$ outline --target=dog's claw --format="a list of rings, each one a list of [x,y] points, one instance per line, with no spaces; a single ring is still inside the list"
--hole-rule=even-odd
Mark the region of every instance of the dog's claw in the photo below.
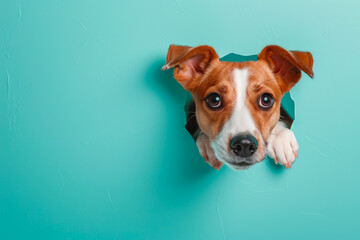
[[[213,162],[213,165],[209,163],[214,169],[219,170],[221,169],[219,168],[221,168],[223,164],[219,161],[218,161],[216,158],[217,162]]]

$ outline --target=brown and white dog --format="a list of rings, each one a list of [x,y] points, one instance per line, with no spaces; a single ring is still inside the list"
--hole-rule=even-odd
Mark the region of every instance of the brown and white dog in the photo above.
[[[244,169],[265,159],[267,154],[277,163],[281,164],[289,169],[297,156],[298,144],[293,132],[280,120],[280,103],[283,95],[291,89],[301,78],[301,70],[313,78],[313,59],[310,52],[288,51],[278,46],[273,45],[265,47],[258,56],[258,61],[238,62],[230,62],[220,61],[216,52],[212,47],[204,45],[195,47],[171,45],[168,51],[166,63],[161,70],[174,69],[174,77],[184,88],[192,94],[196,107],[196,119],[201,131],[196,140],[197,146],[202,157],[212,166],[219,170],[223,163],[235,169]]]

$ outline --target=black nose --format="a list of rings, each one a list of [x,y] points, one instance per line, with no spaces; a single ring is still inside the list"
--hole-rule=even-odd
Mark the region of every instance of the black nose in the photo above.
[[[230,143],[230,147],[234,153],[238,156],[243,157],[248,157],[252,155],[257,149],[257,141],[253,136],[249,135],[238,135],[232,139]]]

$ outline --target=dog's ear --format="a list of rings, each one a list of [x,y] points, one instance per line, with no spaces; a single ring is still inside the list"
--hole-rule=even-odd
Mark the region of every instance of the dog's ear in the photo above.
[[[278,46],[272,45],[264,48],[258,56],[258,60],[262,60],[266,61],[270,68],[273,72],[278,81],[280,87],[283,92],[284,93],[288,92],[301,78],[301,71],[305,72],[309,77],[313,78],[314,74],[312,69],[313,65],[313,60],[311,52],[292,51],[288,51]]]
[[[188,92],[193,92],[196,87],[198,83],[197,79],[204,74],[212,62],[219,61],[219,58],[216,52],[212,47],[205,45],[194,47],[184,46],[170,45],[167,56],[165,65],[162,68],[163,71],[174,67],[174,77]]]

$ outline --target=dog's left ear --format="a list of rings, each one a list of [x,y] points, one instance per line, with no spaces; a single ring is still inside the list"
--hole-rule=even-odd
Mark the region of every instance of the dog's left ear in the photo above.
[[[174,67],[174,77],[187,91],[192,92],[198,85],[198,78],[204,75],[210,64],[216,61],[219,61],[219,58],[216,52],[212,47],[205,45],[195,47],[172,45],[170,45],[167,56],[165,65],[162,68],[163,71]]]
[[[314,74],[312,69],[313,65],[313,60],[311,52],[292,51],[288,51],[278,46],[274,45],[271,45],[264,48],[258,56],[258,60],[266,61],[270,68],[273,72],[278,81],[280,87],[283,93],[287,92],[300,80],[301,76],[301,71],[305,72],[309,77],[313,78]]]

